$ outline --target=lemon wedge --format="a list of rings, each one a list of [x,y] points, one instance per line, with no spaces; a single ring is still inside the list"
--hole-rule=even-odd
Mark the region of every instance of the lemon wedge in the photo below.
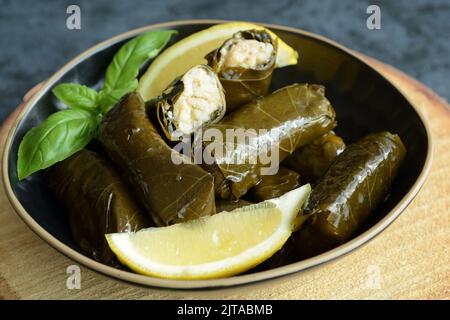
[[[161,94],[175,78],[183,74],[193,66],[206,63],[205,55],[222,45],[223,42],[232,36],[236,32],[253,29],[261,30],[266,28],[255,24],[244,22],[231,22],[216,25],[201,31],[195,33],[177,42],[162,53],[152,62],[145,74],[141,77],[137,91],[141,94],[145,101],[155,98]],[[298,59],[298,53],[283,41],[274,33],[268,30],[269,34],[275,39],[278,39],[278,50],[276,60],[276,66],[281,67],[296,64]]]
[[[296,228],[300,220],[302,207],[312,188],[308,184],[289,192],[278,198],[239,208],[229,212],[225,211],[209,217],[205,217],[195,220],[166,227],[144,229],[134,233],[121,233],[107,234],[106,239],[111,249],[122,263],[138,273],[162,278],[191,280],[196,279],[207,279],[231,276],[250,269],[267,259],[280,249]]]

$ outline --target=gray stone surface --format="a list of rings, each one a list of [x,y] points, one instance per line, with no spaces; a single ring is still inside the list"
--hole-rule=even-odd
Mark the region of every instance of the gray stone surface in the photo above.
[[[448,79],[450,68],[450,0],[401,0],[379,1],[331,0],[311,0],[297,1],[293,0],[237,1],[178,0],[152,1],[146,0],[70,1],[0,0],[0,121],[4,119],[20,101],[22,96],[30,87],[49,76],[71,58],[100,41],[133,28],[164,21],[197,18],[212,18],[257,21],[287,25],[315,32],[335,40],[349,47],[391,64],[413,76],[433,89],[446,99],[450,99],[450,83]],[[69,4],[79,4],[82,12],[82,29],[77,32],[66,29],[66,9]],[[378,4],[381,8],[381,30],[367,30],[366,25],[366,9],[369,4]]]

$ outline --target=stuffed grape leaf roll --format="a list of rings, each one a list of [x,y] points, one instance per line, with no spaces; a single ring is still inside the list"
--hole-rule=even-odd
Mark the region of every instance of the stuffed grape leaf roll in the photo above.
[[[341,137],[337,136],[332,130],[330,132],[302,147],[298,149],[291,155],[286,158],[283,163],[286,167],[299,173],[306,183],[314,183],[323,175],[334,160],[345,148],[345,144]]]
[[[325,96],[324,87],[319,85],[299,84],[294,84],[278,90],[263,98],[259,98],[229,114],[217,123],[210,126],[205,130],[213,130],[225,137],[232,131],[237,139],[225,139],[221,142],[216,140],[210,142],[203,140],[206,155],[212,153],[213,163],[206,163],[203,167],[214,174],[217,196],[223,198],[231,198],[238,199],[252,187],[260,183],[263,168],[273,166],[277,168],[281,162],[298,148],[310,142],[326,133],[336,126],[335,111]],[[216,153],[217,149],[221,153]]]
[[[100,127],[99,140],[110,157],[129,179],[138,199],[146,209],[157,226],[163,226],[213,214],[215,213],[214,190],[214,184],[212,175],[205,171],[185,156],[170,148],[147,117],[144,102],[138,93],[130,93],[122,98],[108,113]]]
[[[70,157],[56,164],[50,168],[48,174],[49,186],[58,199],[62,202],[69,212],[70,227],[75,241],[82,249],[95,259],[107,264],[113,264],[114,255],[110,250],[105,240],[105,233],[128,232],[134,232],[150,225],[145,214],[132,197],[116,171],[108,161],[98,154],[85,148]]]
[[[274,40],[266,30],[248,30],[235,33],[232,37],[224,42],[222,46],[211,52],[206,57],[209,65],[218,75],[225,90],[227,107],[227,113],[228,113],[258,97],[266,95],[270,85],[273,72],[276,66],[277,46],[278,48],[277,40]]]
[[[341,244],[351,238],[376,208],[387,196],[391,185],[398,173],[406,152],[405,148],[399,136],[388,132],[381,132],[368,135],[355,143],[348,146],[335,160],[325,174],[319,181],[311,193],[303,213],[310,216],[302,229],[295,234],[297,246],[301,255],[307,257],[318,254]]]
[[[288,192],[300,186],[300,178],[299,174],[282,166],[281,165],[278,171],[275,175],[265,175],[261,176],[261,181],[254,187],[250,189],[249,193],[249,197],[255,202],[259,202],[279,197]]]
[[[169,140],[174,141],[181,140],[186,135],[192,134],[198,127],[219,121],[225,113],[226,105],[223,88],[216,74],[207,65],[198,65],[188,70],[183,76],[174,81],[164,92],[160,98],[154,100],[158,121],[164,133]]]

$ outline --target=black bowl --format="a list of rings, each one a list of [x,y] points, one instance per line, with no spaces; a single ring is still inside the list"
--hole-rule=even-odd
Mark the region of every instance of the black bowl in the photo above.
[[[430,167],[432,151],[431,136],[423,118],[414,106],[393,84],[347,49],[325,38],[295,29],[271,25],[267,26],[300,53],[299,65],[276,70],[273,77],[272,90],[296,82],[304,82],[322,84],[326,87],[326,94],[336,110],[338,122],[337,132],[348,144],[371,132],[386,130],[400,135],[408,151],[406,160],[388,198],[377,210],[373,218],[354,239],[337,248],[315,257],[272,270],[215,280],[187,281],[157,279],[111,268],[95,261],[84,255],[73,240],[69,227],[66,211],[56,200],[47,187],[43,173],[37,173],[22,182],[18,180],[16,166],[19,143],[26,132],[59,109],[51,90],[56,84],[64,82],[78,82],[91,87],[99,87],[102,83],[105,70],[115,53],[125,41],[139,33],[154,29],[175,29],[179,31],[175,41],[195,32],[222,21],[197,21],[193,20],[161,24],[134,30],[105,41],[81,54],[53,75],[25,107],[9,134],[5,148],[3,160],[3,175],[6,192],[14,208],[31,229],[51,245],[74,260],[90,268],[115,278],[147,286],[185,289],[220,288],[277,278],[323,263],[350,251],[371,239],[389,225],[403,211],[419,190]]]

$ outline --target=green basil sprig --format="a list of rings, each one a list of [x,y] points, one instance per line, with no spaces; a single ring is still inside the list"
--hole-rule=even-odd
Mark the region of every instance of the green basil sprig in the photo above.
[[[137,77],[139,69],[146,60],[156,56],[166,45],[176,30],[160,30],[143,34],[129,41],[119,49],[107,69],[103,88],[98,92],[81,84],[73,83],[65,83],[57,85],[52,91],[55,96],[69,108],[54,113],[39,125],[28,131],[23,138],[19,147],[17,169],[20,181],[35,172],[49,167],[54,164],[67,158],[85,147],[96,135],[103,116],[124,95],[135,90],[138,85]]]
[[[135,38],[124,45],[120,49],[116,54],[107,69],[104,86],[100,93],[100,105],[103,112],[107,111],[109,107],[117,102],[125,94],[136,90],[138,83],[137,78],[140,66],[148,59],[155,57],[168,42],[174,31],[165,31],[163,32],[151,32]]]
[[[63,83],[56,86],[52,91],[53,93],[59,100],[72,109],[83,110],[87,111],[91,113],[97,113],[98,111],[99,94],[95,90],[80,84],[74,83]]]

